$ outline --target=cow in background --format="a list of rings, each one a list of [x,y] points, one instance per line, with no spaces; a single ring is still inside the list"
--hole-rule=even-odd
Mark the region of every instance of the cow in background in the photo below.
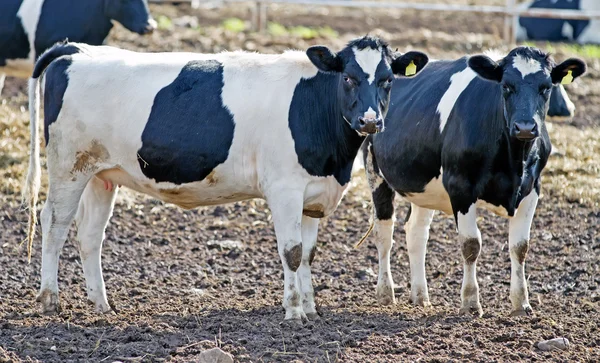
[[[34,60],[47,49],[56,43],[67,39],[71,41],[97,45],[102,44],[113,26],[113,21],[117,21],[129,30],[141,34],[151,33],[156,27],[156,23],[151,17],[146,0],[1,0],[0,5],[0,94],[6,75],[21,78],[30,78],[33,68]]]
[[[517,31],[517,40],[538,40],[560,42],[576,42],[582,44],[600,44],[600,19],[584,20],[574,20],[545,18],[521,17],[519,20],[519,27]],[[600,11],[600,0],[536,0],[519,6],[523,9],[532,9],[539,8],[588,11]]]

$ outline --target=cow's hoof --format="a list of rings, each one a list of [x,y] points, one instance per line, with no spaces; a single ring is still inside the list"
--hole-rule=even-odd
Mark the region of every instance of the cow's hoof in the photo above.
[[[533,312],[532,308],[528,305],[527,305],[522,308],[523,309],[513,310],[510,314],[510,316],[516,317],[521,316],[529,316],[533,314]]]
[[[314,321],[320,320],[320,317],[317,312],[313,312],[315,313],[307,313],[306,315],[309,321]]]
[[[293,319],[286,319],[279,324],[283,327],[285,327],[291,329],[296,329],[304,327],[304,323],[303,319],[299,318],[295,318]]]
[[[388,285],[384,286],[382,286],[377,288],[377,300],[379,304],[380,305],[385,306],[390,305],[394,305],[396,302],[395,295],[392,287]]]
[[[416,297],[418,298],[411,298],[410,301],[413,305],[418,306],[425,308],[427,308],[431,307],[431,304],[429,300],[421,297]]]
[[[91,300],[87,300],[94,305],[95,309],[94,309],[96,313],[98,313],[103,314],[112,312],[113,310],[112,306],[108,303],[108,301],[95,302]]]
[[[60,307],[58,297],[58,293],[53,292],[49,290],[42,290],[35,299],[42,304],[42,309],[43,313],[47,315],[51,315],[56,314],[60,312]]]
[[[473,304],[461,307],[459,310],[459,314],[464,315],[470,315],[478,317],[481,317],[483,314],[483,310],[480,304],[476,303],[477,304]]]

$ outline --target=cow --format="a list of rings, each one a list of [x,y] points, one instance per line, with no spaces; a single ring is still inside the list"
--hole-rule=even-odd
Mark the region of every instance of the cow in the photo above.
[[[600,19],[584,20],[578,20],[558,19],[527,17],[523,16],[519,18],[519,25],[517,31],[517,40],[536,40],[576,42],[582,44],[600,44]],[[520,5],[520,9],[536,9],[579,10],[583,12],[590,11],[600,11],[600,2],[597,0],[535,0]]]
[[[151,17],[146,0],[88,0],[84,1],[72,0],[5,0],[0,3],[0,94],[6,75],[27,79],[31,76],[35,59],[54,44],[67,38],[72,41],[86,43],[93,45],[102,45],[111,30],[113,20],[120,23],[129,30],[141,34],[148,34],[156,28],[156,21]]]
[[[337,54],[324,46],[314,46],[305,51],[288,51],[281,54],[268,55],[238,51],[215,54],[174,53],[141,53],[69,43],[56,45],[40,57],[29,82],[31,118],[31,155],[24,197],[29,207],[29,247],[32,242],[36,219],[35,207],[40,186],[38,112],[42,72],[44,87],[44,119],[49,189],[45,205],[41,213],[42,241],[41,287],[37,299],[48,314],[59,309],[57,276],[58,259],[71,222],[75,218],[88,297],[100,312],[110,311],[100,264],[101,245],[119,186],[124,186],[186,209],[258,198],[265,199],[272,212],[279,255],[284,268],[284,297],[285,319],[297,322],[318,317],[315,307],[310,266],[314,258],[319,219],[332,213],[339,203],[348,184],[354,159],[367,134],[383,131],[394,75],[415,74],[426,65],[428,58],[422,52],[393,53],[386,42],[376,37],[365,36],[351,41]]]
[[[538,49],[529,47],[516,47],[497,62],[486,55],[476,55],[452,61],[430,62],[420,74],[411,79],[398,79],[394,84],[384,133],[368,136],[362,148],[368,183],[372,193],[373,219],[372,229],[379,256],[379,273],[376,294],[381,305],[395,303],[390,261],[395,215],[394,199],[397,192],[411,204],[405,222],[406,240],[410,266],[410,300],[414,305],[430,306],[425,270],[426,247],[433,215],[436,210],[453,215],[456,223],[464,265],[460,313],[482,315],[475,265],[481,249],[481,234],[477,226],[477,207],[483,207],[499,215],[509,218],[509,247],[511,263],[510,301],[513,315],[531,314],[524,271],[524,263],[529,248],[530,228],[540,193],[540,174],[545,166],[552,147],[544,122],[552,86],[561,83],[568,83],[586,72],[586,63],[573,57],[557,65],[549,55]]]

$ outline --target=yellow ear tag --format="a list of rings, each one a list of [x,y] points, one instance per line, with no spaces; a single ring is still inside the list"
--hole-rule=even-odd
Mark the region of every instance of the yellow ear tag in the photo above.
[[[406,67],[405,74],[407,76],[411,76],[415,74],[416,74],[416,68],[417,68],[413,61],[411,61],[409,65]]]
[[[569,70],[567,71],[567,75],[563,77],[562,81],[561,79],[561,84],[568,84],[572,83],[573,79],[572,72],[573,71]]]

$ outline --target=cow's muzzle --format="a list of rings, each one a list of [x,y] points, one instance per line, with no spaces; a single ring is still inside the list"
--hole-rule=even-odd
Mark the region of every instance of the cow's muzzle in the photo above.
[[[539,133],[537,123],[529,121],[527,122],[520,122],[518,121],[514,123],[513,130],[513,134],[518,140],[523,141],[529,141],[534,139],[539,136]]]
[[[153,19],[149,19],[148,23],[144,28],[142,32],[142,34],[150,34],[154,32],[154,31],[157,27],[157,22]]]
[[[358,120],[359,128],[359,132],[366,134],[374,134],[383,131],[384,125],[382,118],[369,118],[359,117]]]

